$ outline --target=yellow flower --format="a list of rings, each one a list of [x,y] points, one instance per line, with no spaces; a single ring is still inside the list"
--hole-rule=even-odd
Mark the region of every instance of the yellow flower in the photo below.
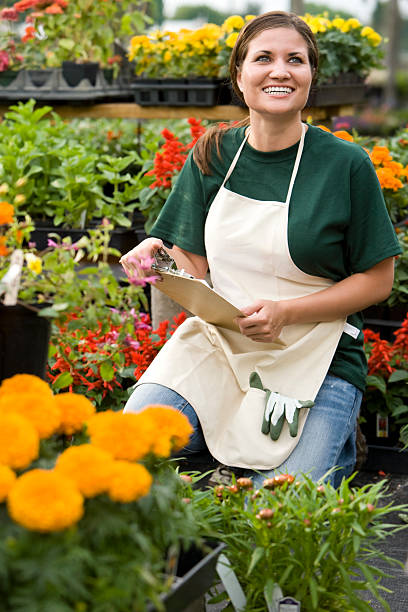
[[[39,449],[39,437],[37,431],[29,420],[19,414],[11,413],[0,413],[0,463],[16,469],[21,469],[30,465],[32,461],[38,457]]]
[[[8,495],[8,494],[14,483],[16,479],[16,476],[13,470],[11,470],[8,466],[4,465],[0,465],[0,502],[4,502]]]
[[[250,15],[246,15],[245,18],[245,22],[247,22],[252,20],[257,16],[253,15],[249,14]]]
[[[233,32],[233,30],[240,30],[243,26],[245,22],[244,21],[242,17],[238,15],[234,15],[229,17],[223,22],[222,28],[223,30],[228,33]]]
[[[371,35],[375,32],[372,27],[366,26],[362,28],[361,35],[361,36],[366,37],[370,36]]]
[[[139,414],[152,422],[157,435],[152,447],[152,451],[157,454],[163,456],[167,456],[173,450],[179,450],[187,445],[191,434],[193,433],[193,429],[187,417],[177,410],[168,406],[158,405],[149,405]],[[167,446],[168,452],[164,452]]]
[[[111,454],[90,444],[84,444],[77,446],[72,446],[62,452],[58,457],[55,468],[56,472],[62,474],[66,477],[71,479],[84,496],[89,497],[93,497],[107,491],[111,476],[111,471],[113,464],[113,459]]]
[[[28,269],[32,271],[33,273],[37,275],[41,273],[42,269],[42,262],[41,258],[38,257],[32,253],[27,253],[26,252],[25,257],[27,264]]]
[[[345,20],[342,18],[337,17],[332,20],[332,26],[336,28],[341,30],[343,27],[345,23]]]
[[[236,32],[230,34],[225,41],[225,43],[227,47],[233,48],[237,39],[238,35],[238,33]]]
[[[42,532],[49,532],[62,530],[74,524],[80,520],[83,514],[83,497],[70,479],[55,471],[36,469],[27,472],[17,479],[8,496],[7,504],[9,513],[13,520],[27,529]]]
[[[23,388],[25,393],[29,393],[33,392],[53,396],[52,390],[46,382],[40,378],[36,376],[28,374],[17,374],[9,378],[3,380],[0,387],[0,398],[3,394],[12,392],[13,393],[21,391]]]
[[[382,39],[381,35],[376,32],[374,32],[368,36],[368,39],[370,43],[374,46],[378,46],[381,43]]]
[[[349,18],[346,23],[348,24],[351,29],[356,29],[360,27],[361,25],[358,19],[354,18]]]
[[[115,461],[113,465],[113,469],[111,474],[111,478],[108,489],[108,495],[114,501],[128,503],[136,500],[143,496],[147,495],[150,490],[153,480],[151,475],[144,466],[135,463],[131,463],[124,461]]]
[[[94,415],[87,423],[88,432],[92,444],[111,453],[117,459],[122,459],[130,461],[136,461],[142,458],[150,452],[153,444],[157,436],[157,432],[151,420],[144,418],[143,413],[133,414],[125,414],[108,410]]]
[[[73,393],[61,393],[54,396],[54,398],[60,410],[61,416],[61,420],[58,432],[68,435],[81,431],[84,424],[95,412],[95,408],[91,401],[82,395]]]
[[[39,393],[31,392],[25,392],[19,393],[15,392],[5,394],[0,396],[0,413],[17,413],[28,419],[33,425],[41,438],[47,438],[58,430],[61,420],[61,412],[53,396],[50,396]]]
[[[168,50],[164,53],[163,60],[166,63],[170,62],[172,58],[172,54]]]

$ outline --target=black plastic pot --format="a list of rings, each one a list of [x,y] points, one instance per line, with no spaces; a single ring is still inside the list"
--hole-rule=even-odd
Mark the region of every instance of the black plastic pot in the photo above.
[[[377,472],[381,470],[386,473],[403,474],[408,474],[408,451],[397,447],[387,446],[372,445],[368,444],[368,453],[366,461],[363,466],[364,471],[370,471]]]
[[[48,348],[50,336],[50,322],[33,311],[23,306],[5,306],[0,303],[0,381],[16,374],[23,373],[35,375],[45,379],[45,373],[48,355]]]
[[[31,233],[30,241],[36,243],[36,249],[41,251],[48,247],[48,238],[55,240],[50,234],[57,234],[62,238],[70,236],[73,243],[78,241],[82,236],[87,235],[90,228],[78,229],[66,229],[47,225],[43,227],[36,225],[36,229]],[[123,254],[130,250],[147,237],[144,229],[141,225],[140,227],[124,228],[117,228],[112,231],[109,246],[118,250]]]
[[[209,590],[213,583],[216,576],[215,568],[219,555],[225,547],[225,543],[209,542],[208,545],[213,549],[209,553],[204,555],[202,551],[194,547],[181,554],[177,567],[176,576],[180,579],[176,581],[172,590],[163,597],[164,608],[166,612],[183,612],[192,604],[201,598]],[[148,608],[148,612],[155,612],[156,608],[152,606]]]
[[[51,77],[53,73],[52,69],[32,69],[27,71],[28,76],[30,79],[32,84],[36,87],[42,87],[48,82]]]
[[[69,86],[74,87],[78,85],[83,79],[88,79],[92,86],[95,86],[100,64],[96,62],[78,63],[71,61],[62,61],[62,75]]]
[[[168,78],[158,79],[138,78],[131,86],[134,93],[134,98],[136,103],[142,106],[211,106],[217,105],[220,79],[212,79],[200,78],[192,79],[182,78],[178,79]]]

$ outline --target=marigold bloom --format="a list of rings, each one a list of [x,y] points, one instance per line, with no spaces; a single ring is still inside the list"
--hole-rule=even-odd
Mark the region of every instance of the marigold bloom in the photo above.
[[[13,393],[20,392],[23,388],[25,393],[39,393],[50,396],[53,396],[52,390],[44,380],[34,375],[28,374],[17,374],[3,380],[0,386],[0,397],[7,393]]]
[[[401,180],[397,178],[389,168],[380,167],[376,169],[376,173],[382,188],[388,189],[396,191],[404,186]]]
[[[72,446],[62,452],[58,457],[55,468],[56,472],[62,474],[66,477],[71,479],[84,496],[89,497],[93,497],[102,493],[106,492],[110,482],[113,463],[113,459],[111,454],[90,444],[84,444],[77,446]]]
[[[13,470],[11,470],[8,466],[4,465],[0,465],[0,502],[3,502],[7,497],[10,490],[14,484],[16,479],[16,476]]]
[[[114,501],[125,503],[135,501],[141,497],[147,495],[150,490],[153,480],[152,476],[145,467],[139,464],[125,461],[115,461],[113,465],[113,469],[111,473],[111,477],[108,489],[108,495]]]
[[[70,435],[81,430],[84,424],[95,412],[95,408],[91,401],[82,395],[74,393],[61,393],[54,396],[54,398],[61,412],[61,420],[58,432]]]
[[[38,457],[39,449],[39,436],[33,424],[27,419],[19,414],[11,413],[0,413],[0,463],[15,469],[22,469],[28,466]]]
[[[193,433],[193,429],[187,417],[177,410],[169,406],[159,405],[149,405],[139,414],[152,422],[154,428],[157,433],[157,436],[153,443],[152,451],[161,456],[168,456],[172,450],[179,450],[187,445],[191,434]]]
[[[6,256],[9,254],[9,250],[6,245],[7,240],[5,236],[0,236],[0,256]]]
[[[122,459],[130,461],[136,461],[142,458],[150,452],[153,444],[158,435],[152,420],[144,418],[141,413],[135,414],[125,414],[108,410],[94,415],[87,423],[88,431],[92,444],[111,453],[117,459]]]
[[[49,6],[45,9],[45,13],[48,14],[63,14],[63,11],[60,5],[56,3],[53,3],[53,4]]]
[[[14,206],[5,201],[1,201],[3,202],[0,202],[0,225],[12,223],[14,214]]]
[[[371,159],[374,165],[380,165],[384,163],[384,162],[388,162],[392,160],[390,152],[388,148],[384,146],[374,146],[371,153]]]
[[[354,142],[354,137],[344,130],[339,130],[333,132],[334,135],[339,138],[350,142]]]
[[[0,396],[0,413],[17,413],[28,419],[33,425],[41,438],[47,438],[58,430],[61,420],[61,412],[53,396],[32,392],[15,393],[8,393]]]
[[[30,530],[45,532],[58,531],[69,527],[79,521],[83,514],[83,497],[70,479],[55,471],[36,469],[27,472],[17,479],[9,494],[7,503],[9,513],[14,521]]]

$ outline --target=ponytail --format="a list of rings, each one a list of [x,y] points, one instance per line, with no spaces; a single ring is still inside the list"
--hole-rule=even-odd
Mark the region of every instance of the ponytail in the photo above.
[[[238,122],[234,122],[224,125],[216,125],[212,126],[199,138],[194,147],[193,152],[193,157],[194,161],[200,170],[204,175],[208,175],[212,174],[211,167],[211,162],[213,162],[214,150],[215,150],[217,156],[221,161],[221,141],[225,133],[233,128],[242,127],[249,125],[249,117],[248,117]]]

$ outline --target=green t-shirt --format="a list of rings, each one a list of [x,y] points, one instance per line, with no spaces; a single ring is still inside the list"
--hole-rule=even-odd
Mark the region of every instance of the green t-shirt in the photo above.
[[[304,150],[290,201],[288,225],[288,243],[291,256],[295,264],[305,273],[332,279],[338,281],[354,273],[365,271],[386,258],[401,252],[374,168],[366,152],[358,145],[340,139],[318,127],[310,126],[305,135]],[[234,128],[225,133],[221,142],[221,158],[214,152],[211,167],[212,175],[203,175],[190,154],[150,234],[190,252],[205,256],[204,227],[207,214],[213,200],[244,137],[244,128]],[[225,187],[229,190],[254,199],[285,202],[298,144],[276,152],[259,152],[246,142],[237,163]],[[363,335],[361,331],[357,339],[343,333],[330,368],[330,372],[364,389],[367,365],[363,349]],[[361,330],[363,325],[362,313],[357,313],[348,317],[348,322]]]

